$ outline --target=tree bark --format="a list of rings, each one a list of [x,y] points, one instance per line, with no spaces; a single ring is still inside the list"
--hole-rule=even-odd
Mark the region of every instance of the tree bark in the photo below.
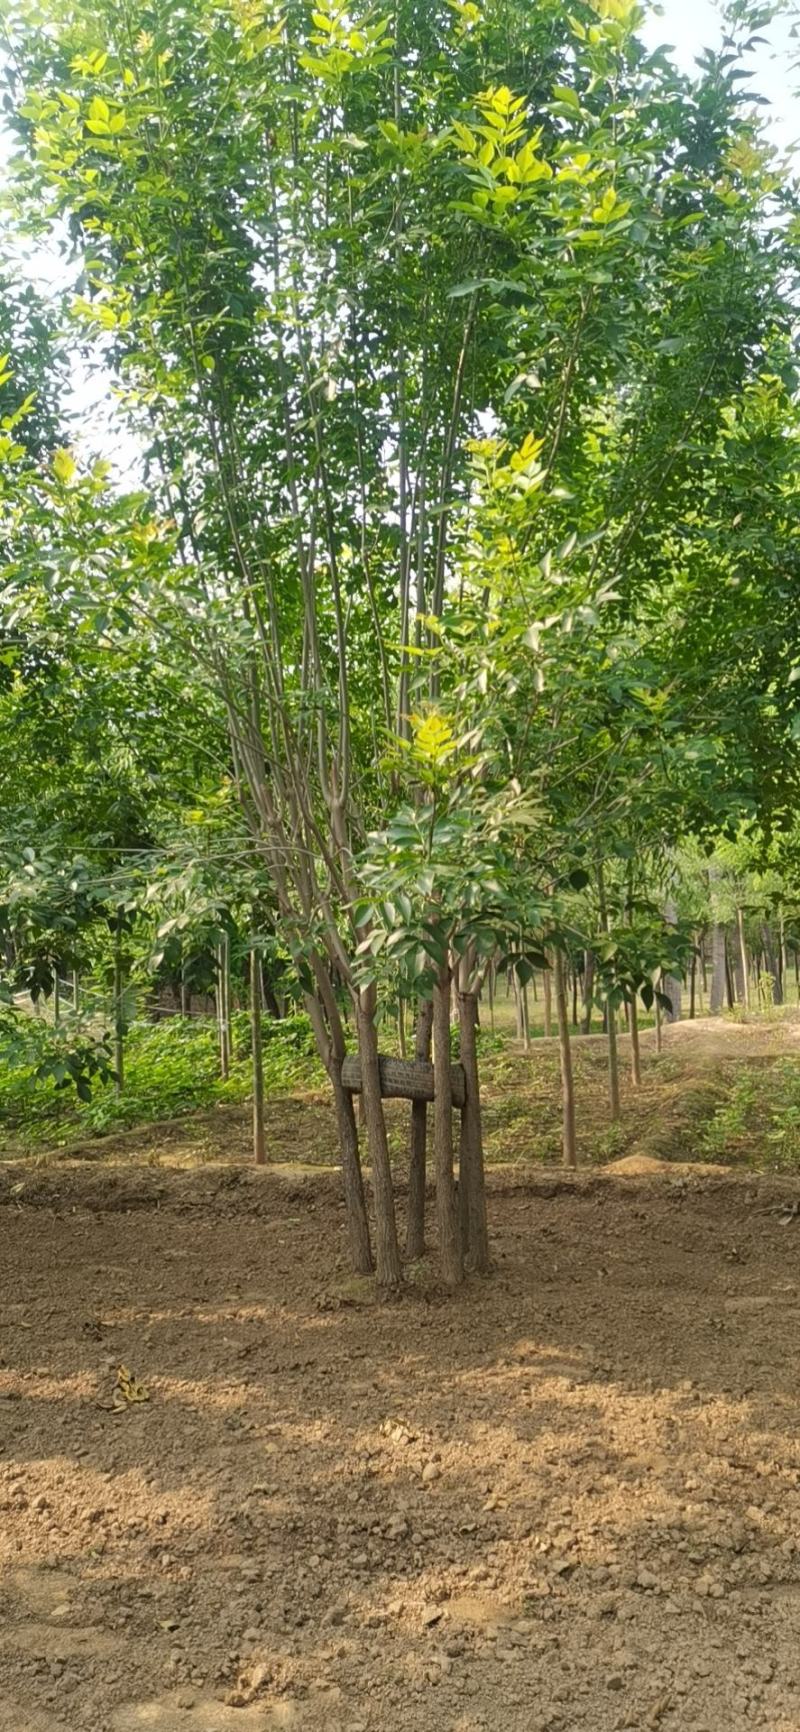
[[[544,1024],[544,1035],[547,1039],[552,1037],[552,987],[551,974],[548,966],[543,971]]]
[[[53,984],[53,1022],[55,1027],[59,1026],[61,1018],[60,1009],[60,985],[57,966],[54,971]]]
[[[216,992],[220,1061],[220,1073],[223,1081],[229,1077],[230,1059],[230,1040],[229,1035],[227,982],[228,978],[228,954],[229,948],[227,934],[217,948],[217,985]]]
[[[441,967],[434,995],[433,1032],[435,1079],[434,1128],[437,1218],[440,1256],[443,1276],[447,1284],[454,1287],[464,1278],[453,1166],[453,1138],[450,1069],[450,968],[445,962]]]
[[[631,1064],[631,1078],[634,1086],[640,1087],[642,1082],[637,993],[633,991],[629,1003],[629,1021]]]
[[[121,922],[117,919],[114,937],[113,991],[114,997],[114,1047],[115,1093],[117,1097],[122,1095],[124,1084],[124,1036],[122,942]]]
[[[711,933],[712,965],[709,1005],[709,1015],[718,1015],[722,1012],[726,991],[726,960],[725,927],[718,922],[714,922]]]
[[[697,950],[693,950],[690,969],[690,1005],[689,1014],[690,1020],[694,1020],[696,1012],[697,963]]]
[[[358,1133],[352,1094],[344,1088],[341,1074],[345,1053],[345,1040],[341,1017],[335,1002],[324,992],[324,976],[319,975],[320,993],[304,993],[304,1006],[311,1022],[319,1054],[330,1078],[333,1093],[339,1143],[344,1197],[352,1266],[355,1274],[364,1275],[372,1273],[373,1265],[368,1218],[359,1151]]]
[[[565,984],[563,954],[557,946],[553,952],[554,986],[559,1044],[562,1103],[562,1144],[565,1164],[571,1167],[577,1164],[574,1082]]]
[[[768,924],[764,923],[761,930],[765,956],[765,972],[769,974],[772,982],[772,1002],[778,1006],[784,1002],[780,984],[779,967],[774,947],[773,934]]]
[[[737,930],[738,934],[740,967],[739,978],[741,985],[742,1001],[746,1010],[750,1010],[749,969],[749,961],[747,953],[743,914],[741,907],[737,907]]]
[[[411,1118],[408,1207],[405,1252],[408,1260],[416,1260],[425,1253],[425,1205],[427,1126],[427,1102],[414,1100],[411,1104]],[[418,1006],[415,1040],[415,1058],[420,1061],[430,1062],[433,1015],[433,1002],[429,998]]]
[[[381,1286],[394,1289],[402,1283],[402,1269],[398,1242],[391,1167],[381,1090],[377,1033],[375,1025],[375,987],[361,989],[357,1003],[358,1040],[368,1147],[375,1204],[376,1277]]]
[[[609,1097],[612,1122],[616,1122],[620,1116],[619,1075],[616,1018],[615,1009],[606,997],[606,1021],[607,1029]],[[610,921],[605,894],[604,876],[602,862],[598,862],[598,900],[602,925],[606,931],[610,931]]]
[[[458,990],[458,1003],[460,1038],[460,1057],[466,1084],[465,1103],[461,1113],[458,1197],[462,1252],[470,1267],[478,1272],[486,1272],[490,1266],[486,1202],[479,1076],[477,1053],[477,996],[472,992]],[[462,960],[461,969],[466,972],[466,964]]]
[[[585,953],[583,988],[583,1014],[581,1030],[583,1034],[588,1035],[591,1031],[594,985],[595,960],[593,952],[588,949]]]
[[[250,954],[250,1000],[253,1088],[253,1150],[255,1163],[263,1165],[266,1161],[262,1029],[261,1023],[262,1011],[259,955],[254,945]]]

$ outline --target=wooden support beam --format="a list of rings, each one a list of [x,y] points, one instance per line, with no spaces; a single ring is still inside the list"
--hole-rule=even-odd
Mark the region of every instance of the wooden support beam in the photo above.
[[[379,1062],[382,1097],[432,1102],[434,1098],[434,1065],[421,1060],[402,1060],[380,1055]],[[343,1089],[353,1093],[361,1093],[361,1065],[358,1055],[349,1055],[344,1059],[341,1076]],[[462,1065],[451,1065],[451,1079],[453,1107],[461,1109],[465,1101],[465,1078]]]

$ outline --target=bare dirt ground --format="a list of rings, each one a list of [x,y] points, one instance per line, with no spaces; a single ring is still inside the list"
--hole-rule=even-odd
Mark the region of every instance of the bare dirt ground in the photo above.
[[[497,1271],[452,1300],[421,1284],[399,1303],[346,1304],[360,1295],[344,1276],[342,1221],[334,1180],[226,1170],[170,1171],[139,1166],[107,1170],[4,1168],[0,1176],[0,1732],[304,1732],[732,1732],[800,1730],[800,1220],[784,1227],[769,1205],[799,1195],[797,1182],[672,1173],[647,1179],[543,1174],[517,1187],[496,1179],[490,1204]],[[115,1412],[110,1405],[118,1363],[145,1382],[150,1400]]]

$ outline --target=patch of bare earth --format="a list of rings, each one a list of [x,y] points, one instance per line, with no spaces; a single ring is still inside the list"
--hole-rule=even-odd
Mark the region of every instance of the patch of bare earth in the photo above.
[[[0,1377],[0,1730],[9,1732],[266,1732],[274,1726],[332,1732],[623,1732],[798,1732],[800,1707],[800,1222],[783,1228],[766,1207],[791,1185],[682,1174],[634,1179],[544,1177],[523,1189],[492,1187],[495,1275],[450,1300],[420,1286],[400,1303],[345,1304],[342,1218],[332,1180],[289,1183],[272,1174],[170,1173],[139,1167],[124,1173],[80,1170],[3,1174]],[[108,1404],[120,1361],[148,1385],[150,1400],[116,1413]]]

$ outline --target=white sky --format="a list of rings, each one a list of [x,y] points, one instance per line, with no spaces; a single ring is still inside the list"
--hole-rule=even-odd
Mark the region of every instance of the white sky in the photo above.
[[[762,33],[769,39],[752,53],[753,92],[768,99],[767,123],[776,145],[783,153],[800,145],[800,45],[792,39],[790,19],[778,18]],[[72,393],[76,417],[75,446],[88,457],[101,454],[112,461],[121,481],[125,476],[136,485],[139,449],[128,433],[110,394],[109,379],[100,369],[88,374],[82,363],[76,361]],[[652,9],[640,34],[651,49],[663,43],[672,47],[673,58],[684,71],[691,72],[696,56],[705,48],[719,45],[723,29],[714,0],[662,0],[662,4]],[[76,267],[70,268],[55,246],[50,249],[38,248],[21,257],[20,264],[42,290],[55,292],[66,287]],[[8,151],[8,139],[0,126],[0,189],[3,163]]]

